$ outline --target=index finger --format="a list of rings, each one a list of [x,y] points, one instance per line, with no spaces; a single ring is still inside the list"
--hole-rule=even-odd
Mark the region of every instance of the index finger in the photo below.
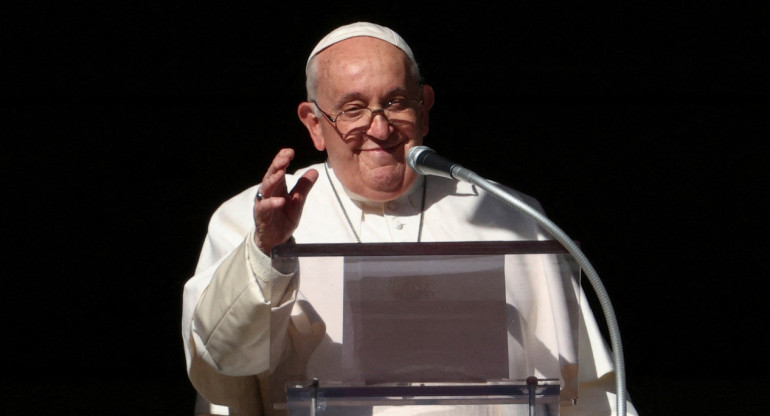
[[[285,174],[288,167],[295,154],[293,149],[285,149],[281,149],[274,158],[263,178],[260,191],[265,198],[275,195],[281,195],[286,193]]]
[[[265,177],[272,175],[279,171],[285,171],[291,161],[294,157],[295,153],[293,149],[289,148],[285,148],[280,150],[276,155],[268,168],[267,172]]]

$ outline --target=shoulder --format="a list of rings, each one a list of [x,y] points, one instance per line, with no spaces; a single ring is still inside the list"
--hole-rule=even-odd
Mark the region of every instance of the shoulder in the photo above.
[[[489,193],[475,185],[465,182],[434,176],[430,176],[428,180],[428,186],[427,190],[429,200],[446,203],[458,204],[458,207],[464,207],[475,210],[502,210],[507,211],[513,209]],[[493,182],[493,184],[508,192],[513,196],[536,209],[540,212],[543,212],[542,206],[537,199],[521,192],[507,187],[501,184]]]
[[[209,238],[225,238],[229,240],[238,241],[242,240],[244,235],[253,227],[253,210],[254,202],[259,186],[260,185],[253,185],[227,200],[218,207],[210,218],[208,229]]]
[[[532,219],[475,185],[444,178],[432,176],[428,178],[426,193],[426,217],[441,222],[441,228],[452,231],[446,235],[461,235],[467,239],[487,239],[492,238],[501,240],[518,239],[539,239],[540,229]],[[542,213],[541,204],[534,198],[518,191],[496,184],[521,201]]]

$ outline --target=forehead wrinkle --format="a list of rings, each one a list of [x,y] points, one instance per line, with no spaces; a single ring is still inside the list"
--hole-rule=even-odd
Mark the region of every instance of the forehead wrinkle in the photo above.
[[[350,83],[361,82],[362,77],[366,77],[386,71],[394,71],[404,76],[404,84],[408,85],[413,78],[409,57],[400,49],[384,41],[378,39],[365,37],[358,37],[345,40],[333,45],[322,51],[315,58],[318,71],[319,89],[336,89],[340,92],[346,93],[345,89]],[[352,90],[351,94],[357,92]]]

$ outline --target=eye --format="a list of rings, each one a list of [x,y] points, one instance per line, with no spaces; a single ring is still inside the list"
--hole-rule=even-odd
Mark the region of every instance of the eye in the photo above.
[[[342,112],[350,112],[359,111],[365,109],[366,107],[360,104],[354,103],[356,104],[347,104],[342,107]]]
[[[359,118],[363,116],[368,110],[367,108],[359,105],[348,105],[342,108],[344,110],[340,112],[338,116],[340,118],[343,120],[354,120]]]
[[[402,111],[408,108],[410,103],[408,100],[404,99],[395,99],[386,103],[385,108],[386,108],[391,111]]]

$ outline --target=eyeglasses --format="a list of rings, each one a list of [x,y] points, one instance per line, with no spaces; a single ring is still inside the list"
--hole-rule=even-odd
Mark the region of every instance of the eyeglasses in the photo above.
[[[383,115],[389,124],[398,127],[414,124],[416,122],[419,109],[423,103],[423,99],[408,99],[407,98],[390,100],[384,103],[381,109],[373,109],[356,105],[352,105],[339,112],[334,117],[323,111],[315,100],[312,101],[316,107],[330,122],[344,138],[365,132],[371,124],[374,118],[375,114],[379,113]]]

